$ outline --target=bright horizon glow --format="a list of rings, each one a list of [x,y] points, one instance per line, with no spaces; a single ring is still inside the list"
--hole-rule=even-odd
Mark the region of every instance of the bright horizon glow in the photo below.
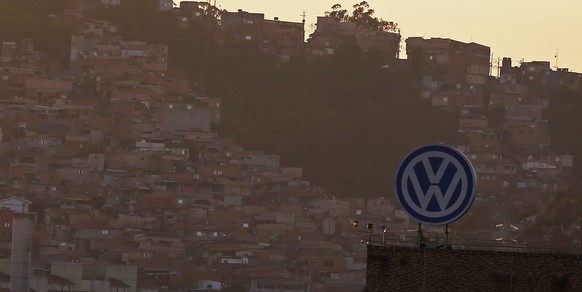
[[[582,0],[566,0],[551,2],[540,0],[485,1],[431,0],[397,1],[368,0],[370,8],[374,9],[376,17],[398,23],[404,39],[415,36],[428,38],[435,37],[448,38],[464,42],[474,42],[491,47],[492,58],[496,64],[498,58],[509,57],[514,61],[514,66],[518,65],[520,60],[529,61],[550,61],[552,67],[568,68],[575,72],[582,72],[582,40],[576,31],[582,27]],[[317,1],[298,0],[292,1],[258,0],[243,1],[239,0],[216,0],[216,5],[220,8],[232,12],[242,9],[249,12],[264,13],[267,20],[278,16],[281,21],[301,22],[303,10],[306,15],[306,36],[313,31],[317,16],[323,16],[336,2],[351,13],[353,5],[361,0],[347,1],[343,0]],[[400,56],[406,56],[403,51]]]

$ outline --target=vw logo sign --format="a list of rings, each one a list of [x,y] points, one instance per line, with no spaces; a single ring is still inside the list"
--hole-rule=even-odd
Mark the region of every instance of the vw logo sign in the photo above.
[[[397,172],[396,181],[396,194],[399,202],[406,213],[421,223],[432,225],[443,225],[455,221],[467,211],[474,201],[475,187],[475,173],[469,160],[458,150],[452,147],[444,145],[428,145],[415,150],[404,158]]]

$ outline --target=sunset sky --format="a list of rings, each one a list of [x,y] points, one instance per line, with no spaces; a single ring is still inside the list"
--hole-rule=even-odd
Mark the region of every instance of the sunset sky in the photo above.
[[[515,60],[514,65],[518,65],[520,60],[530,61],[537,60],[550,61],[552,68],[556,66],[556,53],[558,52],[558,67],[569,67],[571,71],[582,72],[582,38],[579,32],[582,28],[582,1],[572,0],[549,1],[545,0],[493,0],[489,1],[433,0],[396,1],[382,0],[367,0],[371,8],[375,10],[376,17],[397,22],[401,28],[404,39],[411,36],[438,37],[449,38],[465,42],[475,42],[489,46],[495,59],[507,56]],[[246,11],[264,13],[266,18],[271,19],[276,16],[285,21],[301,22],[303,10],[306,14],[306,30],[309,34],[310,24],[316,23],[316,17],[330,10],[332,5],[338,3],[351,12],[353,4],[358,3],[358,0],[347,1],[343,0],[320,1],[304,0],[285,1],[277,0],[216,0],[216,5],[229,11],[235,11],[240,8]]]

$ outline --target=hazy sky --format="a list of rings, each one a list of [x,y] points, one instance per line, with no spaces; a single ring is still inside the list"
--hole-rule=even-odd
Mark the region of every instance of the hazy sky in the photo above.
[[[582,0],[560,0],[556,1],[540,0],[493,0],[487,1],[467,0],[411,0],[407,1],[367,0],[371,8],[375,10],[376,17],[397,22],[404,37],[416,36],[449,38],[466,42],[475,42],[489,46],[495,59],[507,56],[512,58],[517,66],[519,60],[542,60],[551,61],[552,67],[556,66],[556,53],[558,52],[558,67],[568,67],[571,71],[582,72]],[[309,34],[310,24],[316,23],[316,17],[330,10],[332,5],[338,3],[351,12],[353,4],[360,2],[360,0],[347,1],[343,0],[295,0],[291,1],[275,0],[216,0],[216,5],[229,11],[235,11],[240,8],[246,11],[264,13],[266,18],[271,19],[276,16],[285,21],[301,22],[303,10],[306,14],[306,29]]]

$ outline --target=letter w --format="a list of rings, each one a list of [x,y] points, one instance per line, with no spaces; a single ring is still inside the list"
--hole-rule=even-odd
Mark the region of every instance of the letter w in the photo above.
[[[410,178],[416,194],[420,203],[422,209],[427,210],[429,203],[435,195],[439,206],[441,211],[445,210],[451,199],[451,198],[461,179],[461,175],[457,172],[451,181],[444,195],[442,193],[440,186],[441,180],[450,161],[444,160],[435,174],[428,159],[422,159],[423,165],[430,182],[430,185],[425,193],[422,189],[421,185],[418,180],[417,174],[414,172],[411,173]]]

